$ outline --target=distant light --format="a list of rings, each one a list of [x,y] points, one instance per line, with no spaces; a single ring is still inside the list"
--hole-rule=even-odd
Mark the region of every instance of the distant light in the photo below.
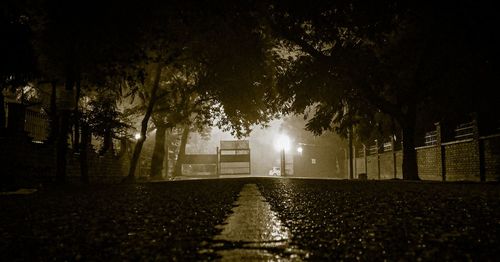
[[[138,140],[141,138],[141,134],[140,133],[136,133],[134,136],[135,139]]]
[[[297,151],[300,155],[301,153],[302,155],[303,149],[300,145],[297,149]]]
[[[288,151],[290,148],[290,139],[287,135],[283,134],[281,134],[275,141],[275,149],[279,151],[283,150]]]

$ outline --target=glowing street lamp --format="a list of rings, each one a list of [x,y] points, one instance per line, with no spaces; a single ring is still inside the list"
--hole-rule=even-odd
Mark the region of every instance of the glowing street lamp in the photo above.
[[[302,155],[303,149],[300,145],[297,149],[297,152],[301,155]]]
[[[290,146],[290,139],[287,135],[283,134],[281,134],[277,139],[275,142],[275,148],[280,151],[281,160],[280,163],[280,168],[281,176],[285,176],[286,174],[286,172],[285,167],[286,169],[285,162],[285,151],[289,150]]]
[[[138,140],[141,138],[141,134],[140,133],[136,133],[134,136],[135,139]]]

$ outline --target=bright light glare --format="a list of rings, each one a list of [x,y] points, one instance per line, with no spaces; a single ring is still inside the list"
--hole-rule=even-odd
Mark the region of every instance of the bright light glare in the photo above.
[[[303,148],[299,146],[297,149],[297,151],[300,155],[303,151]]]
[[[138,140],[141,138],[141,134],[140,133],[136,133],[134,136],[135,139]]]
[[[287,135],[283,134],[281,134],[275,141],[275,149],[279,151],[283,150],[288,151],[290,147],[290,139]]]

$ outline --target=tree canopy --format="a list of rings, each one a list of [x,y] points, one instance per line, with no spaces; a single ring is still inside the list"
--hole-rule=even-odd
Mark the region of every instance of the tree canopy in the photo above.
[[[360,138],[369,139],[394,131],[405,140],[403,170],[405,179],[418,179],[416,163],[415,142],[419,130],[437,121],[449,121],[469,112],[477,112],[486,123],[492,123],[491,112],[499,101],[491,90],[498,77],[497,38],[494,32],[497,17],[490,2],[457,1],[453,4],[387,0],[372,2],[345,0],[334,1],[320,0],[311,2],[274,0],[257,2],[248,0],[241,1],[147,0],[136,3],[129,1],[95,1],[8,0],[2,3],[0,26],[2,34],[8,36],[0,45],[3,64],[0,68],[0,87],[24,83],[33,79],[53,82],[66,90],[76,90],[76,105],[84,92],[97,88],[112,89],[117,98],[121,97],[123,88],[148,95],[142,111],[143,117],[141,129],[144,139],[151,115],[164,122],[179,123],[195,110],[204,124],[216,124],[240,136],[247,134],[255,124],[263,124],[282,113],[307,114],[307,129],[318,134],[328,129],[346,136],[356,129]],[[59,152],[65,151],[70,114],[68,110],[60,112]],[[180,89],[163,89],[175,82],[187,84]],[[379,128],[378,133],[369,131],[374,126]],[[77,107],[72,117],[80,117]],[[138,155],[143,142],[139,140]],[[162,116],[155,113],[170,111]]]
[[[470,93],[470,84],[479,78],[484,79],[482,70],[491,70],[496,67],[487,57],[492,57],[493,48],[487,42],[485,51],[478,44],[492,39],[487,28],[491,28],[491,14],[483,3],[460,2],[452,6],[442,3],[424,3],[385,1],[368,4],[355,1],[317,1],[312,5],[301,3],[292,4],[275,0],[266,11],[269,17],[269,22],[277,37],[282,40],[280,47],[287,50],[292,56],[282,57],[283,63],[280,80],[281,100],[288,105],[291,112],[301,113],[312,108],[314,114],[307,127],[314,132],[335,128],[344,133],[349,127],[364,121],[373,124],[379,113],[388,114],[402,130],[404,142],[403,174],[405,179],[418,179],[415,150],[415,134],[417,127],[417,116],[425,119],[423,112],[440,112],[441,114],[427,114],[427,121],[438,121],[449,116],[450,108],[459,108],[463,111],[474,110],[475,99],[464,100],[465,89]],[[473,95],[487,100],[493,94],[486,88],[481,88],[484,93],[478,92]]]

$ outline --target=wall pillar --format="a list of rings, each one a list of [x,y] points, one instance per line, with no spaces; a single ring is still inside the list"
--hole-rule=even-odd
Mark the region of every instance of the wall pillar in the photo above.
[[[478,157],[478,161],[479,179],[482,182],[486,182],[485,167],[484,146],[482,141],[480,138],[480,133],[478,119],[477,114],[473,113],[475,114],[472,114],[472,126],[473,138],[475,145],[476,154],[474,155]]]
[[[434,124],[436,128],[436,142],[437,152],[436,156],[437,160],[436,162],[441,164],[438,167],[438,171],[440,176],[442,177],[442,181],[446,181],[446,168],[445,149],[443,145],[442,146],[443,140],[442,132],[441,128],[441,124],[439,121]]]

